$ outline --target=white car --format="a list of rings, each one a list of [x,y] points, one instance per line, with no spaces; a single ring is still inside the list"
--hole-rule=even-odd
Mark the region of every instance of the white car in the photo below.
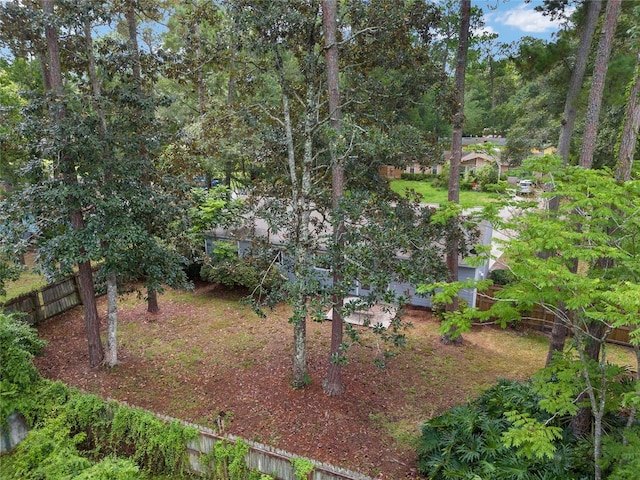
[[[532,194],[533,192],[534,186],[532,181],[530,180],[520,180],[518,184],[518,193],[521,195],[525,195]]]

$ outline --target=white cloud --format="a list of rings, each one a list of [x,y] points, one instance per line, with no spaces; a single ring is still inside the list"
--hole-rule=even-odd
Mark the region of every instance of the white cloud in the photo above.
[[[498,34],[498,32],[492,26],[485,24],[482,28],[476,29],[475,28],[473,32],[474,36],[479,37],[483,35],[487,35]]]
[[[545,16],[541,13],[534,10],[532,6],[522,4],[501,14],[494,15],[494,21],[520,30],[527,33],[544,33],[549,31],[556,30],[560,27],[561,20],[551,20],[550,16]]]

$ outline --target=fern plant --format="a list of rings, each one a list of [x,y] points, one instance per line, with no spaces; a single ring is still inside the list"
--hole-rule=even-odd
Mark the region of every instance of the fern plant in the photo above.
[[[473,479],[522,480],[583,479],[583,466],[588,466],[587,462],[580,462],[577,456],[572,453],[578,444],[565,432],[566,419],[558,419],[555,425],[552,421],[553,432],[565,441],[557,442],[563,447],[554,449],[549,455],[537,455],[538,451],[533,449],[530,456],[516,454],[516,448],[510,448],[504,438],[504,433],[511,427],[515,417],[505,413],[516,411],[526,421],[537,423],[546,417],[538,408],[539,398],[530,384],[501,380],[497,385],[487,390],[475,400],[465,405],[453,407],[442,415],[429,421],[424,425],[417,452],[419,472],[433,480]]]

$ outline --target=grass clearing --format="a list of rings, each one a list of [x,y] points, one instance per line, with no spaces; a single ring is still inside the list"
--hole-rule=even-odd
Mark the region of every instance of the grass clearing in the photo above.
[[[435,187],[428,181],[393,180],[391,183],[391,189],[398,194],[403,194],[408,190],[414,191],[422,196],[422,203],[433,204],[441,204],[447,201],[448,194],[447,189]],[[462,190],[460,193],[460,203],[463,208],[470,208],[484,205],[497,201],[499,196],[494,193]]]
[[[6,293],[4,296],[0,296],[0,302],[5,302],[8,300],[41,288],[47,285],[46,279],[39,273],[35,269],[33,253],[27,253],[25,256],[25,269],[21,274],[20,278],[15,281],[7,282],[5,286]]]

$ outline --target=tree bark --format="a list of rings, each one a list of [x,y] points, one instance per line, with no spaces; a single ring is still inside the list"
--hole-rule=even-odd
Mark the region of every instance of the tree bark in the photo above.
[[[294,262],[294,271],[295,281],[299,282],[304,270],[303,265],[307,258],[305,249],[308,238],[308,222],[309,216],[304,214],[308,206],[304,199],[304,180],[299,182],[297,174],[295,149],[289,100],[288,85],[286,80],[283,62],[276,47],[276,67],[281,88],[282,103],[285,135],[285,140],[287,147],[287,159],[292,191],[292,201],[296,224]],[[307,368],[306,341],[306,311],[307,301],[298,285],[294,307],[294,314],[292,318],[293,327],[293,343],[294,347],[293,362],[293,372],[292,387],[297,388],[303,388],[308,384],[309,378]],[[305,140],[305,153],[310,146],[309,142]]]
[[[568,313],[562,304],[558,307],[563,313],[564,314],[557,313],[554,318],[554,321],[550,335],[550,341],[546,359],[545,366],[549,366],[554,358],[555,352],[564,352],[565,342],[568,332],[568,328],[563,317]]]
[[[565,103],[564,111],[561,123],[561,131],[558,143],[558,154],[563,160],[563,164],[567,166],[570,149],[571,139],[573,134],[577,112],[577,107],[576,103],[582,86],[593,39],[597,26],[602,4],[602,0],[592,0],[587,3],[587,12],[585,24],[581,31],[580,41]]]
[[[619,15],[621,4],[621,0],[608,0],[606,8],[605,17],[598,47],[598,51],[594,68],[594,73],[592,79],[586,116],[585,130],[583,136],[582,148],[579,163],[584,168],[592,168],[594,151],[596,142],[601,104],[609,59]]]
[[[154,314],[158,313],[160,309],[159,308],[157,290],[152,287],[147,287],[147,312]]]
[[[336,289],[343,283],[343,235],[345,227],[342,216],[338,216],[337,212],[344,194],[344,167],[342,159],[337,150],[337,139],[341,133],[342,125],[341,105],[339,85],[339,56],[337,40],[337,0],[323,0],[322,4],[323,20],[323,28],[325,40],[325,57],[327,68],[328,102],[330,125],[333,131],[330,141],[330,151],[332,166],[332,207],[338,220],[334,228],[333,284]],[[344,302],[343,296],[335,293],[332,296],[332,318],[330,360],[327,375],[323,382],[323,390],[327,395],[334,396],[343,394],[346,389],[342,378],[341,348],[343,341],[343,326],[342,309]]]
[[[141,70],[139,54],[139,50],[137,36],[137,20],[135,14],[135,6],[133,0],[127,0],[125,14],[129,37],[128,36],[129,47],[132,58],[132,75],[137,87],[140,88],[141,84]]]
[[[117,347],[117,327],[118,321],[117,298],[117,281],[115,272],[111,272],[107,277],[108,318],[107,325],[106,350],[105,355],[105,365],[112,368],[118,364]]]
[[[460,168],[462,153],[462,139],[464,120],[465,79],[470,23],[470,0],[461,0],[461,22],[455,74],[454,81],[455,85],[456,109],[453,119],[452,142],[450,162],[450,173],[448,187],[448,201],[459,204],[460,176]],[[456,235],[452,235],[448,241],[446,259],[448,270],[448,282],[458,282],[458,260],[459,240]],[[443,343],[462,343],[462,337],[453,330],[442,335],[441,339]],[[448,312],[458,311],[459,301],[457,296],[446,307]]]
[[[620,143],[616,176],[618,182],[630,181],[640,124],[640,48],[638,48],[636,60],[635,73],[629,93],[622,133]]]
[[[78,278],[80,293],[84,308],[85,327],[88,344],[90,367],[96,367],[103,361],[104,353],[100,335],[100,321],[97,310],[91,264],[89,260],[78,261]],[[62,99],[64,95],[61,64],[57,32],[53,24],[47,22],[45,29],[48,57],[48,74],[44,78],[48,78],[52,93],[57,97],[55,104],[51,106],[51,113],[56,124],[60,126],[64,123],[66,115],[65,105]],[[62,139],[60,144],[62,149],[60,157],[61,169],[66,184],[76,187],[78,182],[73,161],[66,151],[66,139]],[[71,206],[70,218],[73,229],[78,232],[84,228],[84,219],[81,206],[76,198],[68,198]],[[42,0],[43,10],[46,18],[53,18],[55,14],[52,0]],[[82,247],[77,253],[80,259],[84,258],[86,253]]]
[[[623,435],[623,445],[628,447],[629,440],[627,435],[627,431],[631,429],[636,421],[636,417],[638,409],[635,405],[631,408],[627,421]],[[634,350],[636,357],[636,368],[635,381],[640,383],[640,346],[634,345]]]

